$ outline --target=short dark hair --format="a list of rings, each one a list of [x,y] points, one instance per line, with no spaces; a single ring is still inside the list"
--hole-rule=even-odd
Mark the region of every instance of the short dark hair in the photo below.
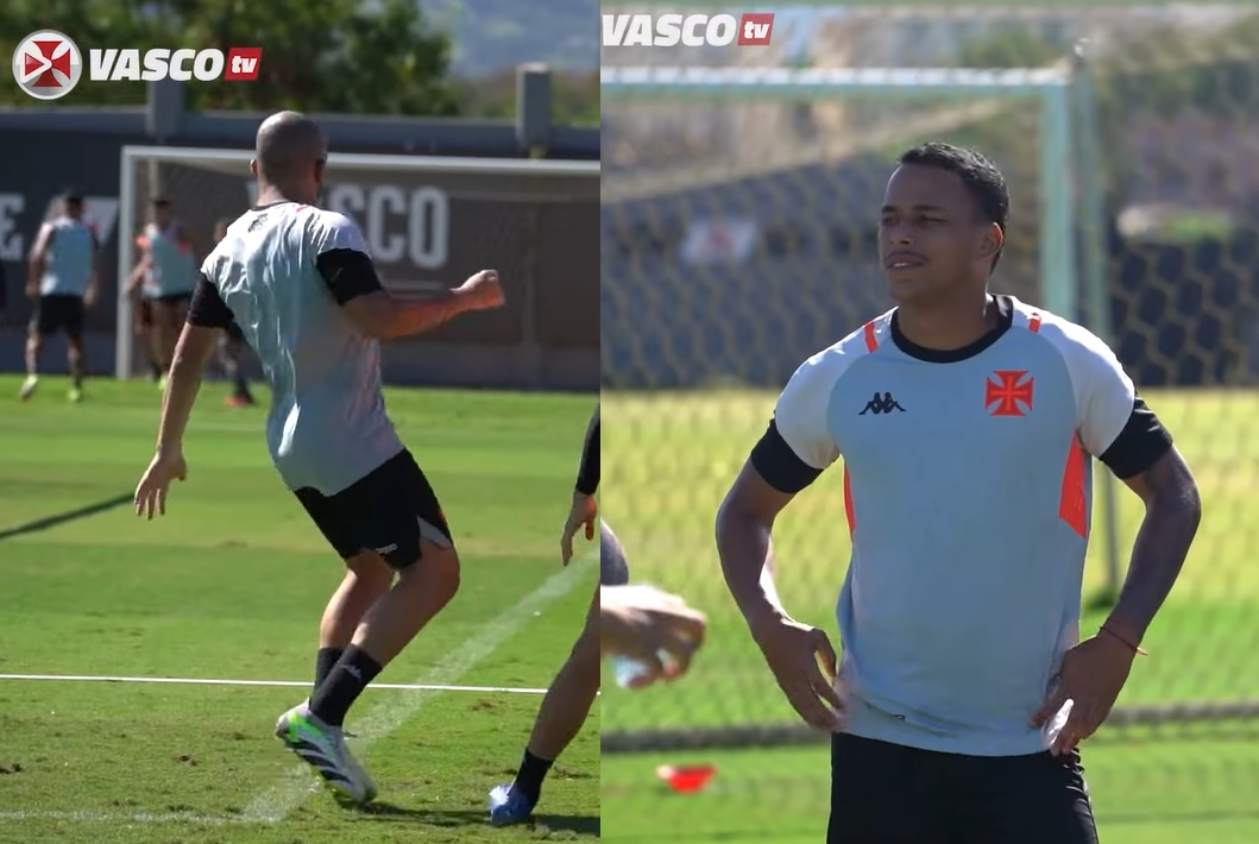
[[[171,203],[170,199],[162,196],[152,198],[151,202],[154,207],[169,207]]]
[[[65,187],[62,193],[63,198],[66,202],[82,204],[83,200],[83,191],[76,186]]]
[[[906,151],[899,159],[899,164],[933,167],[957,174],[973,198],[985,219],[995,223],[1005,232],[1010,203],[1008,189],[1003,175],[997,167],[979,152],[941,142],[929,142]],[[999,250],[993,259],[992,268],[996,266],[1001,254]]]

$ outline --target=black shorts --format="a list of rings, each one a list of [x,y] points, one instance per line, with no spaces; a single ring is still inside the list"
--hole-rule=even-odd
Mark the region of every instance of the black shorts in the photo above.
[[[191,303],[191,293],[180,293],[176,294],[157,296],[142,296],[138,304],[137,314],[139,326],[146,329],[151,328],[155,323],[156,316],[155,303],[167,306],[174,305],[183,305],[186,309]]]
[[[31,322],[31,327],[41,335],[50,335],[64,329],[67,336],[75,338],[82,336],[84,303],[81,296],[65,294],[51,294],[40,297]]]
[[[404,450],[349,487],[331,496],[326,496],[309,487],[296,490],[295,494],[325,537],[341,557],[347,559],[365,550],[375,550],[395,569],[411,565],[420,558],[420,540],[424,539],[443,547],[453,547],[451,533],[434,492],[409,451]]]
[[[1097,834],[1078,752],[1055,758],[1047,752],[1009,757],[983,757],[929,751],[838,733],[832,737],[832,789],[827,844],[1071,844],[1097,844]]]
[[[232,319],[225,329],[227,337],[231,340],[239,342],[245,342],[245,338],[242,330],[236,321]]]
[[[190,305],[192,298],[192,292],[182,292],[184,293],[164,294],[154,296],[146,295],[141,298],[141,310],[150,325],[152,321],[154,305],[171,306],[182,306],[186,308]]]

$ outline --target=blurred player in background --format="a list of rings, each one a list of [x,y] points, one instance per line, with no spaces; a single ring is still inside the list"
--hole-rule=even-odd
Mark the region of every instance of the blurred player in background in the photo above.
[[[718,546],[727,583],[782,690],[805,722],[832,732],[832,784],[829,841],[1095,844],[1097,836],[1077,745],[1103,723],[1124,684],[1147,628],[1175,581],[1201,515],[1196,485],[1169,436],[1104,343],[1078,324],[987,289],[1005,243],[1009,197],[1002,173],[976,152],[935,142],[907,151],[887,184],[878,230],[880,255],[896,307],[805,362],[789,380],[769,427],[735,481],[717,517]],[[836,654],[824,631],[795,621],[762,583],[776,515],[841,455],[852,556],[837,608],[845,656],[834,687],[817,661],[834,677]],[[1096,636],[1079,642],[1081,591],[1091,505],[1091,455],[1100,458],[1147,506],[1121,596]]]
[[[84,309],[94,303],[98,290],[100,270],[99,246],[95,234],[82,220],[84,207],[82,193],[74,188],[64,193],[61,214],[41,226],[30,256],[26,294],[37,303],[30,325],[26,351],[27,376],[20,389],[19,396],[23,401],[31,399],[38,385],[38,363],[45,336],[62,330],[66,333],[68,347],[68,364],[72,380],[69,397],[74,402],[81,401],[84,366],[83,321]]]
[[[490,793],[490,820],[495,825],[506,825],[526,821],[539,800],[543,781],[558,756],[576,736],[587,716],[600,686],[598,596],[597,589],[587,613],[585,625],[567,660],[551,683],[541,705],[516,778],[510,785],[499,785]],[[562,563],[566,566],[572,558],[574,535],[584,527],[587,539],[593,539],[597,508],[595,496],[599,481],[600,425],[597,406],[588,426],[570,511],[561,538]],[[601,583],[624,583],[620,567],[613,566],[611,571],[601,563]]]
[[[232,384],[232,393],[224,400],[228,406],[237,407],[251,406],[256,403],[249,387],[244,365],[244,356],[246,343],[239,325],[233,320],[224,331],[219,344],[219,361]],[[216,245],[224,239],[231,221],[226,219],[221,219],[215,223],[214,241]]]
[[[164,390],[176,342],[185,320],[198,275],[193,243],[185,227],[175,219],[171,202],[167,197],[153,198],[151,205],[152,218],[136,241],[140,254],[140,259],[128,280],[127,292],[134,296],[139,291],[139,330],[144,339],[152,370]]]
[[[188,474],[181,445],[205,365],[218,343],[219,333],[235,319],[261,360],[274,397],[266,429],[272,459],[282,477],[348,568],[344,579],[328,603],[320,624],[313,695],[279,716],[274,734],[322,776],[336,795],[357,803],[373,799],[377,788],[346,747],[342,726],[349,708],[380,671],[453,597],[459,585],[460,563],[447,522],[433,490],[386,415],[381,385],[379,340],[424,333],[461,314],[503,305],[503,294],[495,271],[483,270],[443,296],[423,301],[397,300],[382,288],[359,228],[345,215],[315,208],[327,158],[324,134],[312,120],[293,111],[269,116],[259,127],[251,169],[257,180],[257,205],[237,219],[204,262],[188,319],[178,343],[163,404],[156,454],[136,487],[137,514],[164,513],[169,485]]]

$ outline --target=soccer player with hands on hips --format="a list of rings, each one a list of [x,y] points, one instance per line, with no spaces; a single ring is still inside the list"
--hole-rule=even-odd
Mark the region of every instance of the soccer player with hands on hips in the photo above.
[[[326,165],[326,142],[317,124],[297,112],[281,112],[268,117],[259,127],[251,170],[257,180],[257,205],[238,218],[204,261],[187,320],[177,344],[163,401],[157,451],[134,493],[137,514],[164,513],[171,481],[187,479],[183,437],[206,363],[218,344],[219,332],[235,320],[260,359],[273,394],[265,435],[274,465],[348,569],[320,619],[314,691],[309,698],[279,716],[276,737],[319,773],[337,797],[358,803],[373,799],[377,788],[347,748],[342,727],[346,713],[366,686],[456,594],[461,570],[452,535],[433,490],[386,415],[381,388],[379,341],[427,332],[463,313],[500,307],[505,299],[495,270],[483,270],[443,296],[422,302],[396,299],[382,288],[359,228],[346,216],[314,207]]]
[[[828,841],[994,844],[1074,844],[1098,840],[1077,746],[1102,725],[1124,685],[1147,629],[1177,578],[1201,516],[1199,493],[1183,458],[1110,349],[1089,331],[1061,316],[988,289],[1005,243],[1009,197],[1001,172],[977,152],[933,142],[904,153],[887,186],[878,226],[878,253],[896,306],[802,363],[779,397],[771,423],[731,487],[717,516],[717,541],[726,581],[783,693],[807,723],[832,732],[832,791]],[[823,631],[794,620],[761,579],[772,558],[771,530],[776,515],[829,465],[843,457],[843,503],[853,550],[837,604],[842,662]],[[1118,601],[1098,631],[1080,641],[1082,575],[1092,510],[1091,458],[1097,457],[1144,502],[1145,512]]]

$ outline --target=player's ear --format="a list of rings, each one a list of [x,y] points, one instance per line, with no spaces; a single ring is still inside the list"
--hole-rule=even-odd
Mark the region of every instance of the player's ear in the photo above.
[[[979,244],[981,258],[990,260],[999,253],[1004,245],[1004,233],[1000,225],[994,222],[989,224]]]
[[[258,175],[258,167],[256,159],[251,159],[249,163],[249,167],[251,174],[256,178]]]

